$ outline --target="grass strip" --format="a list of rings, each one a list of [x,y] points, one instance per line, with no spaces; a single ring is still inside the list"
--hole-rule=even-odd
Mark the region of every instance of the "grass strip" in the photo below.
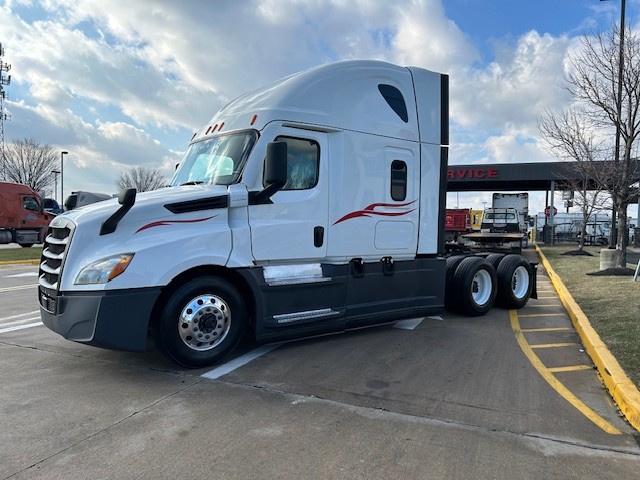
[[[20,247],[16,248],[4,248],[0,249],[0,262],[10,262],[33,261],[39,261],[42,253],[42,246],[33,246],[35,247],[25,248]]]

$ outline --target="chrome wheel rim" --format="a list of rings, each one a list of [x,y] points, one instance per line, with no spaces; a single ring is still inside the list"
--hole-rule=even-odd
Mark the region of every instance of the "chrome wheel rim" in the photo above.
[[[216,348],[225,338],[229,332],[231,325],[231,312],[227,303],[218,296],[210,294],[204,294],[191,299],[181,311],[178,321],[178,330],[181,339],[186,346],[195,351],[207,351]]]

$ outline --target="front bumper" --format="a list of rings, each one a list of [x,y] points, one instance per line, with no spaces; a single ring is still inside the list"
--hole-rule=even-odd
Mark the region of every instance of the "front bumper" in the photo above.
[[[62,292],[54,298],[50,297],[46,289],[39,287],[39,300],[41,317],[45,326],[69,340],[101,347],[120,350],[140,352],[145,351],[150,314],[160,294],[160,287],[152,288],[91,292]]]

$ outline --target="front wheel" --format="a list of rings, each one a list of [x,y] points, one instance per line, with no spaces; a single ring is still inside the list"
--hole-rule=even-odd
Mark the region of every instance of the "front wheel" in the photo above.
[[[160,319],[152,328],[153,337],[160,350],[171,359],[182,366],[193,368],[209,366],[222,360],[231,353],[238,343],[247,325],[247,313],[242,297],[233,285],[223,279],[211,276],[206,276],[193,279],[175,290],[166,301]]]

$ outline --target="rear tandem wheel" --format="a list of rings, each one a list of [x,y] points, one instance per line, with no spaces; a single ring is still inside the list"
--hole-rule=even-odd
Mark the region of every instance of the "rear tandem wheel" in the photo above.
[[[445,298],[449,299],[448,305],[451,309],[470,316],[480,316],[486,314],[492,307],[495,301],[497,293],[497,284],[496,271],[488,261],[480,257],[471,256],[463,259],[457,266],[447,288],[450,290],[445,293]]]
[[[532,272],[532,268],[529,262],[522,255],[513,254],[507,255],[499,262],[497,269],[498,290],[497,303],[504,308],[511,309],[518,309],[523,307],[529,299],[532,291],[533,285],[531,280]]]

